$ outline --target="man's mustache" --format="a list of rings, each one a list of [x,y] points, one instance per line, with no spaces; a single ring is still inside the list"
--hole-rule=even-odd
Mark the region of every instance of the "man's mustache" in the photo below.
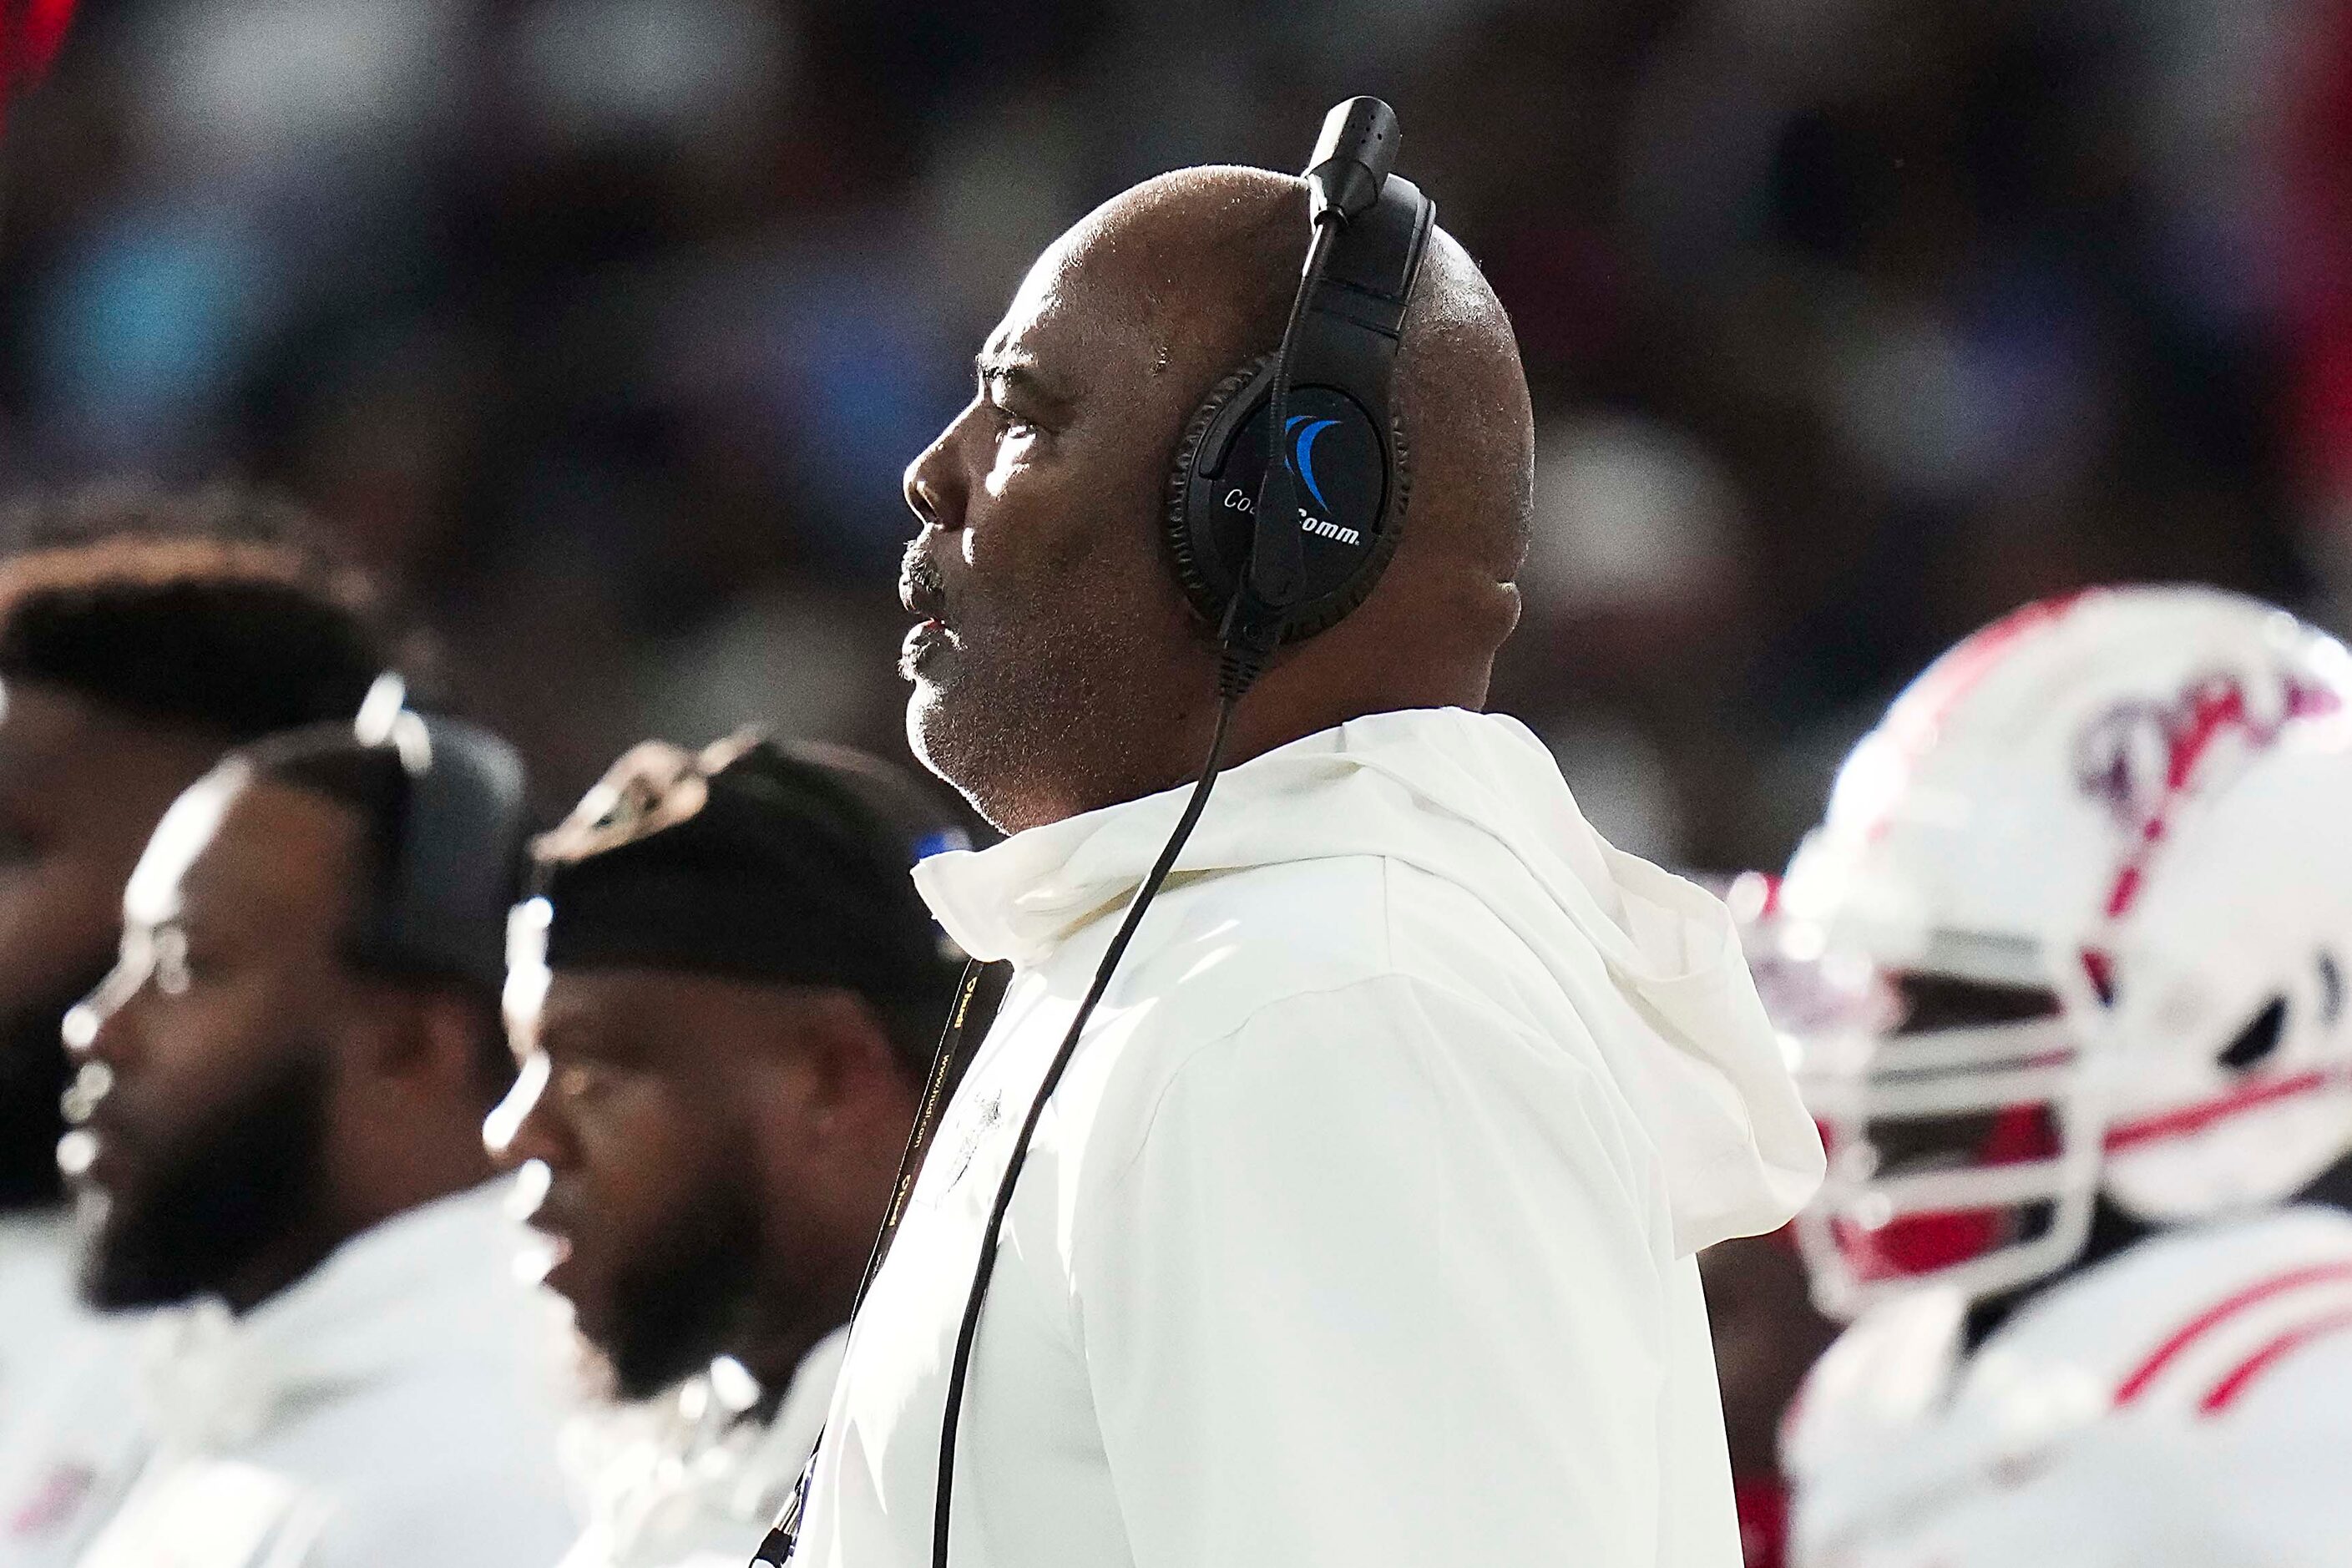
[[[899,578],[899,595],[903,606],[909,614],[933,619],[944,619],[946,587],[944,578],[935,562],[919,540],[909,542],[903,555]]]

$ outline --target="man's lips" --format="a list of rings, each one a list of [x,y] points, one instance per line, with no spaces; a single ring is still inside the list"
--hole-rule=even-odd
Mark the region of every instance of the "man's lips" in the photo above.
[[[541,1215],[532,1215],[526,1223],[532,1242],[518,1260],[518,1272],[529,1282],[540,1284],[569,1298],[559,1277],[572,1258],[575,1245],[569,1229]]]
[[[61,1173],[70,1182],[111,1192],[120,1187],[137,1141],[126,1135],[120,1112],[100,1099],[76,1106],[69,1093],[68,1110],[70,1127],[58,1142],[57,1156]]]
[[[513,1211],[529,1229],[551,1240],[569,1246],[572,1238],[584,1227],[579,1193],[568,1187],[556,1185],[556,1179],[550,1174],[540,1177],[543,1184],[527,1205]],[[533,1161],[539,1171],[545,1172],[545,1167]],[[526,1171],[523,1175],[526,1179],[534,1173]]]
[[[899,658],[899,672],[904,679],[915,679],[918,668],[940,647],[956,641],[948,616],[946,585],[939,567],[919,539],[908,545],[902,560],[899,592],[902,606],[919,620],[903,639]]]
[[[119,1140],[93,1134],[89,1128],[70,1130],[58,1142],[57,1160],[68,1190],[103,1194],[114,1199],[134,1185],[137,1163]]]
[[[536,1239],[552,1250],[558,1266],[572,1254],[582,1235],[594,1236],[597,1227],[594,1200],[569,1173],[560,1176],[535,1160],[530,1163],[544,1174],[532,1181],[532,1171],[526,1170],[518,1180],[518,1190],[530,1200],[515,1212]]]
[[[573,1257],[573,1245],[570,1238],[542,1232],[539,1234],[546,1263],[539,1275],[540,1283],[569,1298],[574,1293],[565,1289],[563,1276]]]

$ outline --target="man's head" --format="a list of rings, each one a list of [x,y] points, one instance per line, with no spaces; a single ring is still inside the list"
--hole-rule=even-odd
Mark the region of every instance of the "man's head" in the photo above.
[[[809,1344],[845,1319],[910,1123],[925,1063],[952,993],[958,967],[915,894],[908,871],[918,856],[961,835],[909,780],[854,753],[797,752],[738,739],[695,755],[655,742],[632,752],[537,850],[541,896],[519,915],[508,1007],[521,1077],[485,1131],[502,1161],[544,1164],[548,1189],[533,1223],[557,1242],[548,1283],[572,1302],[578,1327],[625,1397],[644,1396],[726,1352],[778,1388]]]
[[[907,499],[925,526],[908,552],[901,595],[927,624],[908,640],[910,738],[919,753],[998,825],[1013,830],[1178,784],[1196,772],[1214,703],[1215,638],[1176,586],[1160,537],[1170,474],[1187,424],[1217,383],[1276,346],[1307,247],[1303,183],[1261,170],[1203,167],[1160,177],[1125,193],[1084,219],[1038,258],[979,356],[977,395],[907,471]],[[1368,602],[1339,627],[1282,654],[1243,706],[1234,754],[1242,758],[1370,710],[1483,701],[1491,659],[1518,616],[1512,579],[1523,552],[1530,504],[1532,439],[1527,390],[1507,319],[1475,264],[1443,232],[1433,236],[1406,316],[1393,399],[1411,477],[1397,553]]]
[[[100,1308],[159,1304],[214,1291],[243,1310],[299,1278],[342,1240],[380,1221],[488,1175],[476,1129],[512,1076],[499,1026],[495,931],[474,956],[396,951],[382,935],[421,833],[446,833],[451,857],[519,867],[520,818],[496,812],[434,816],[420,810],[426,761],[393,744],[363,744],[347,724],[289,732],[231,754],[171,805],[124,892],[121,961],[64,1031],[80,1067],[72,1096],[79,1123],[58,1153],[81,1192],[88,1238],[84,1289]]]
[[[58,500],[0,519],[0,1208],[57,1195],[58,1098],[67,1068],[57,1034],[63,1013],[103,974],[114,955],[123,884],[163,808],[229,747],[286,727],[351,715],[391,654],[365,595],[305,543],[299,518],[232,491],[171,499],[103,489]]]

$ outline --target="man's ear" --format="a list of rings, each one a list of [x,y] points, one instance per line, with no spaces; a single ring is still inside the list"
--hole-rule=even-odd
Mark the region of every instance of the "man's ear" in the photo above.
[[[912,1093],[882,1017],[869,1003],[853,992],[827,989],[805,994],[793,1053],[804,1066],[808,1115],[821,1126],[843,1120],[858,1121],[878,1115],[897,1117]]]
[[[376,986],[351,1031],[348,1068],[421,1093],[481,1098],[490,1088],[487,1066],[494,1049],[501,1048],[494,1013],[453,989]]]

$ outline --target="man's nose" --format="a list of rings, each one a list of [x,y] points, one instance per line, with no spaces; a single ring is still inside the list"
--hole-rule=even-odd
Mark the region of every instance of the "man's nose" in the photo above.
[[[536,1049],[525,1058],[509,1090],[486,1118],[482,1128],[485,1150],[499,1169],[512,1171],[535,1159],[554,1167],[567,1163],[571,1142],[553,1109],[553,1098],[547,1091],[550,1076],[549,1058]]]
[[[908,506],[924,525],[948,531],[962,527],[966,493],[960,452],[960,435],[971,419],[968,408],[908,465],[903,476],[903,492]]]
[[[67,1012],[60,1026],[61,1044],[76,1061],[97,1060],[117,1065],[130,1032],[125,1017],[152,973],[152,963],[126,952],[94,990]]]
[[[75,1071],[59,1107],[68,1123],[77,1128],[86,1121],[113,1087],[132,1043],[132,1030],[126,1016],[147,977],[149,965],[135,963],[127,954],[91,994],[68,1010],[60,1025],[61,1042]],[[62,1164],[68,1158],[62,1144],[59,1158]]]

